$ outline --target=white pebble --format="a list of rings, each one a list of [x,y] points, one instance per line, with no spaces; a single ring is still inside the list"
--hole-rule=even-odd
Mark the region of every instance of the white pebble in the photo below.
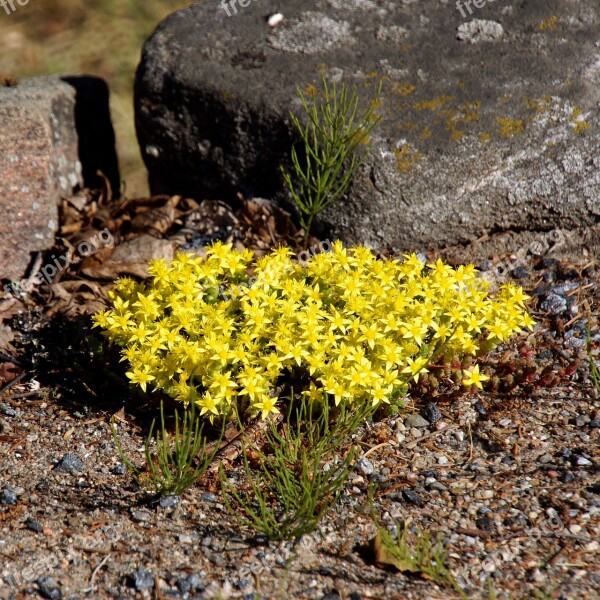
[[[283,21],[284,17],[282,13],[276,13],[268,17],[268,25],[272,27],[274,27]]]
[[[571,534],[575,535],[579,534],[582,530],[582,528],[580,525],[576,524],[570,524],[568,528]]]
[[[447,457],[443,456],[439,456],[438,459],[438,463],[440,466],[444,466],[449,464],[449,461]]]

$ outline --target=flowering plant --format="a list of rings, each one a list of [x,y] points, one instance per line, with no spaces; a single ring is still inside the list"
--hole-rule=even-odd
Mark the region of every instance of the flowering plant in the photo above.
[[[233,408],[263,417],[278,412],[278,397],[284,384],[313,401],[375,406],[402,398],[411,382],[416,382],[432,360],[485,353],[523,328],[532,328],[534,323],[525,308],[526,296],[518,286],[506,283],[493,298],[488,292],[489,283],[478,277],[473,265],[452,268],[439,260],[428,266],[414,254],[405,256],[405,261],[377,259],[367,247],[344,248],[340,242],[333,243],[331,252],[323,252],[300,264],[289,248],[279,248],[257,260],[249,250],[239,251],[219,242],[208,248],[206,258],[181,253],[169,264],[161,260],[151,262],[149,269],[152,280],[146,285],[122,278],[111,292],[112,307],[94,315],[95,325],[104,328],[108,338],[122,347],[122,358],[130,363],[127,377],[145,391],[149,385],[186,404],[194,402],[206,417],[227,416]],[[479,386],[487,378],[476,368],[466,374],[463,384]]]

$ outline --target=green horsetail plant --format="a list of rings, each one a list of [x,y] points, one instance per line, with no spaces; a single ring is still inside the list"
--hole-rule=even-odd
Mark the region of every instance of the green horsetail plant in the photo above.
[[[298,93],[307,118],[307,125],[302,125],[299,118],[290,112],[290,119],[301,140],[302,153],[293,147],[291,151],[292,173],[281,166],[284,181],[299,211],[299,219],[307,240],[314,217],[340,200],[346,192],[356,171],[364,161],[365,155],[357,152],[358,147],[365,142],[379,118],[375,113],[380,98],[381,81],[376,96],[363,114],[358,114],[358,97],[354,86],[350,92],[344,82],[339,89],[334,81],[331,87],[323,76],[323,99],[320,103],[314,102],[310,105],[306,97],[298,87]]]
[[[155,431],[156,419],[153,420],[145,443],[146,470],[142,470],[133,464],[124,454],[113,418],[112,422],[113,436],[117,450],[121,459],[138,485],[151,488],[159,495],[181,494],[195,483],[204,473],[213,460],[219,448],[224,431],[224,425],[212,451],[207,452],[207,440],[203,433],[204,421],[201,425],[194,403],[190,403],[184,411],[181,419],[176,409],[174,415],[174,432],[171,437],[166,428],[162,401],[160,407],[160,429]]]
[[[250,489],[248,493],[241,492],[228,480],[224,468],[219,469],[225,503],[240,525],[256,530],[271,540],[295,539],[315,530],[325,513],[334,505],[354,467],[360,448],[352,446],[339,463],[335,464],[335,459],[345,441],[373,412],[374,408],[367,405],[359,409],[340,406],[333,416],[327,403],[312,402],[306,398],[295,404],[292,397],[285,421],[279,431],[276,419],[270,419],[265,438],[266,452],[245,439],[242,453],[245,473]],[[255,467],[250,464],[249,454],[253,454]],[[324,463],[330,463],[329,471],[324,469]]]

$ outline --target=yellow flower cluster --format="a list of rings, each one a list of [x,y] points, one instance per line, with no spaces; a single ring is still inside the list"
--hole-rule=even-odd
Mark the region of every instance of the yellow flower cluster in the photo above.
[[[180,253],[170,264],[153,260],[148,269],[152,279],[148,286],[121,278],[111,293],[112,307],[94,315],[95,325],[104,328],[109,339],[122,346],[122,357],[131,364],[126,376],[145,390],[150,385],[185,403],[194,402],[205,416],[227,415],[235,402],[240,409],[264,416],[278,411],[276,389],[284,377],[295,382],[311,400],[379,404],[404,395],[411,380],[418,381],[429,361],[438,357],[475,354],[483,341],[487,350],[534,323],[523,306],[527,297],[520,288],[507,283],[493,299],[487,292],[489,284],[478,276],[473,265],[452,268],[439,260],[426,266],[414,253],[403,260],[379,260],[366,247],[345,248],[337,241],[330,252],[318,253],[302,264],[294,259],[290,248],[280,248],[254,261],[252,251],[237,251],[219,242],[210,247],[205,258]],[[473,373],[464,383],[478,385],[481,378]]]

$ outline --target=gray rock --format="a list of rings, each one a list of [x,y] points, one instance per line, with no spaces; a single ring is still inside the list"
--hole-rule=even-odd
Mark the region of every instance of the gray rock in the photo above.
[[[54,469],[56,471],[68,473],[75,475],[83,472],[84,466],[83,462],[77,455],[70,453],[66,453],[60,460],[57,464]]]
[[[201,497],[202,501],[209,503],[213,503],[218,502],[218,498],[215,494],[208,492],[204,492]]]
[[[357,464],[357,469],[365,475],[372,475],[374,472],[374,466],[372,462],[368,459],[364,457],[360,457]]]
[[[16,505],[18,501],[18,495],[14,490],[9,488],[4,488],[0,493],[0,504],[11,505]]]
[[[133,584],[136,590],[140,591],[146,589],[152,588],[154,585],[154,576],[151,570],[140,568],[135,571],[132,576]]]
[[[293,137],[288,112],[301,113],[296,86],[307,92],[320,87],[320,69],[325,64],[329,81],[343,80],[357,87],[364,107],[382,79],[381,121],[372,132],[372,151],[344,201],[318,218],[315,232],[380,249],[402,250],[468,243],[489,233],[489,239],[470,250],[470,259],[501,249],[524,249],[529,243],[540,256],[550,247],[586,244],[600,238],[600,179],[599,52],[596,44],[600,15],[583,2],[565,5],[555,0],[543,3],[525,3],[493,22],[472,21],[467,25],[453,3],[425,0],[418,2],[339,2],[331,0],[287,0],[284,21],[272,29],[264,22],[265,7],[256,1],[227,17],[220,2],[197,3],[168,16],[145,45],[135,84],[136,127],[154,193],[179,193],[198,198],[210,195],[234,201],[236,192],[288,201],[277,167],[288,160]],[[557,31],[545,31],[530,25],[544,21],[548,14],[557,15]],[[582,235],[566,236],[567,229]]]
[[[136,510],[132,512],[132,519],[137,522],[146,522],[152,519],[152,513],[146,509],[139,509],[141,510]]]
[[[560,314],[567,309],[567,300],[563,297],[556,294],[550,293],[540,305],[539,309],[545,312],[549,312],[556,315]]]
[[[45,598],[52,600],[62,600],[62,593],[60,589],[53,578],[49,576],[39,577],[36,582],[38,585],[40,594]]]
[[[431,423],[425,419],[421,416],[417,414],[411,414],[405,419],[404,424],[407,428],[427,428]]]
[[[167,496],[162,496],[159,500],[159,504],[161,508],[173,508],[180,503],[180,496],[176,495],[169,495]]]

